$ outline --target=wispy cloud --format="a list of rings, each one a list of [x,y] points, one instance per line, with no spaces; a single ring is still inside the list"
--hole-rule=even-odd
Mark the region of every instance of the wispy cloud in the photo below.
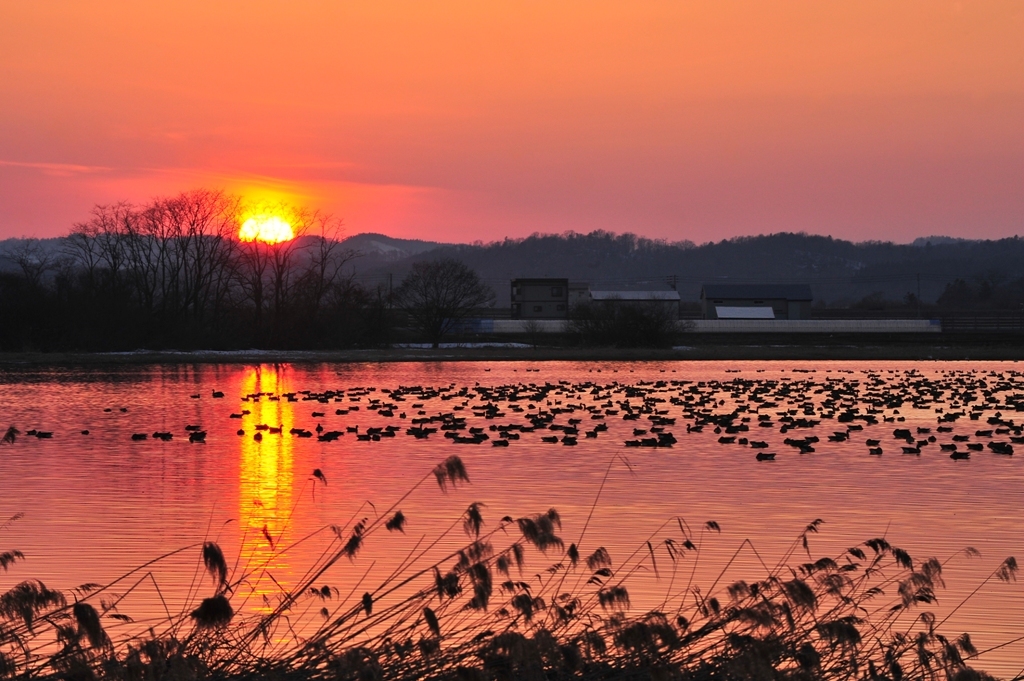
[[[48,175],[61,176],[67,176],[79,174],[105,172],[112,169],[104,166],[94,166],[75,164],[13,161],[0,159],[0,167],[12,167],[32,169],[38,170]]]

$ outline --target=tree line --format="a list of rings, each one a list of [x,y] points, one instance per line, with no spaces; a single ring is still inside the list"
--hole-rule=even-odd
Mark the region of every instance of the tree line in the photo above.
[[[384,345],[405,333],[435,344],[472,310],[493,300],[493,293],[463,264],[450,258],[418,263],[396,290],[359,285],[348,266],[359,254],[341,244],[341,222],[325,214],[284,205],[246,205],[239,197],[220,191],[196,190],[142,204],[120,203],[95,207],[89,220],[75,225],[57,253],[41,249],[30,240],[7,256],[16,263],[15,271],[0,274],[0,351],[39,350],[119,351],[138,349],[327,349]],[[276,243],[239,240],[239,215],[262,211],[284,216],[296,238]]]
[[[226,192],[199,189],[141,204],[120,203],[95,207],[89,219],[74,226],[56,250],[29,240],[5,254],[12,266],[0,272],[0,351],[113,351],[138,349],[332,349],[383,346],[397,341],[438,343],[459,329],[459,321],[506,301],[505,277],[570,272],[582,263],[612,278],[642,266],[649,274],[671,270],[669,261],[694,254],[710,257],[721,250],[736,263],[747,263],[756,251],[761,260],[789,269],[805,260],[832,273],[838,261],[817,257],[829,253],[844,263],[857,254],[859,273],[848,281],[868,292],[847,306],[862,314],[904,314],[915,316],[986,312],[1018,315],[1024,313],[1024,281],[1019,258],[1024,256],[1024,240],[942,243],[935,245],[851,244],[822,237],[787,235],[739,239],[712,245],[666,244],[623,234],[542,236],[481,246],[440,246],[398,262],[397,270],[405,276],[398,286],[368,282],[360,253],[344,245],[341,221],[319,212],[282,205],[251,205]],[[668,322],[659,318],[635,318],[641,311],[592,306],[572,311],[569,341],[595,345],[664,345],[671,342]],[[239,240],[240,216],[262,212],[287,219],[296,238],[276,244]],[[903,276],[894,293],[884,291],[893,268],[923,274]],[[503,298],[497,298],[476,272],[490,273]],[[792,256],[787,250],[813,247],[817,256]],[[815,282],[815,297],[823,303],[822,290],[838,284]],[[936,270],[974,272],[963,276],[938,275]],[[699,267],[693,262],[687,280],[698,281]],[[652,266],[674,252],[662,270]],[[925,292],[923,300],[908,288]]]
[[[507,239],[493,243],[440,245],[432,252],[415,255],[405,261],[378,266],[377,271],[401,272],[404,263],[441,256],[457,258],[490,279],[499,292],[499,304],[508,305],[508,291],[497,282],[522,277],[564,277],[610,290],[631,285],[650,287],[674,286],[684,301],[698,302],[702,284],[714,282],[757,283],[804,283],[812,286],[815,300],[831,308],[849,308],[869,295],[888,301],[901,301],[909,293],[932,305],[958,277],[979,290],[977,299],[985,300],[984,279],[999,287],[1024,277],[1024,238],[1014,237],[995,240],[960,240],[934,237],[906,245],[887,242],[853,242],[826,236],[785,233],[735,238],[701,244],[652,240],[635,235],[596,231],[588,233],[537,234],[521,239]],[[941,304],[948,308],[954,303],[948,295]],[[992,303],[1001,299],[997,292]]]

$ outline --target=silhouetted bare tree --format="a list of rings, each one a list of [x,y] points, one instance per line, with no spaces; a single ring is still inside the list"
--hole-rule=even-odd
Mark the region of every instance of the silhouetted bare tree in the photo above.
[[[344,270],[346,264],[358,255],[355,251],[342,246],[342,228],[341,221],[322,214],[314,219],[316,233],[307,237],[306,255],[308,259],[305,267],[299,275],[299,293],[303,300],[305,310],[310,322],[316,323],[322,309],[332,303],[332,298],[346,297],[352,286],[351,275],[346,277]]]
[[[173,287],[173,297],[181,314],[188,319],[199,321],[217,314],[223,308],[232,286],[237,252],[236,234],[239,198],[224,192],[200,189],[186,192],[158,204],[167,223],[165,231],[172,247],[172,254],[168,261],[180,275],[167,277],[167,283]]]
[[[456,259],[441,259],[433,261],[416,263],[397,291],[397,297],[415,323],[434,347],[438,346],[442,338],[477,308],[493,304],[494,292],[481,281],[477,273]]]
[[[238,198],[220,191],[198,189],[139,205],[123,202],[94,208],[91,220],[75,226],[65,245],[65,255],[72,262],[69,271],[77,274],[84,303],[94,302],[104,316],[125,317],[129,312],[144,335],[155,334],[170,341],[179,333],[187,333],[187,329],[208,326],[209,320],[216,320],[235,284]]]
[[[47,275],[58,269],[59,265],[58,259],[55,254],[49,252],[39,247],[38,239],[26,239],[22,244],[11,252],[8,257],[18,266],[27,284],[33,289],[37,289],[42,286]]]

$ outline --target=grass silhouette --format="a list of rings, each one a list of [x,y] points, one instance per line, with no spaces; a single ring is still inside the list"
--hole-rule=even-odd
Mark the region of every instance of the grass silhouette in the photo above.
[[[291,590],[280,589],[264,612],[250,613],[243,587],[273,579],[265,565],[239,559],[233,567],[215,542],[202,541],[151,560],[107,585],[85,584],[69,592],[50,589],[37,579],[19,582],[0,593],[0,678],[141,681],[221,679],[482,679],[793,679],[981,680],[991,677],[970,667],[978,652],[967,633],[950,637],[926,607],[935,602],[946,560],[917,560],[882,537],[870,539],[838,555],[812,558],[808,537],[819,531],[820,519],[804,527],[775,566],[764,563],[751,542],[744,542],[710,585],[694,583],[701,550],[721,529],[712,520],[693,528],[683,517],[670,518],[617,563],[605,547],[587,545],[586,532],[616,458],[610,465],[580,536],[571,544],[561,537],[561,517],[555,509],[488,523],[484,504],[472,503],[440,536],[418,542],[391,572],[368,566],[348,594],[326,585],[333,570],[356,564],[367,543],[405,529],[401,503],[433,477],[442,492],[470,482],[461,459],[452,455],[429,472],[386,510],[360,519],[364,506],[346,524],[326,527],[327,548]],[[207,577],[191,585],[189,606],[175,615],[164,601],[166,618],[146,627],[117,611],[126,594],[148,583],[163,598],[151,569],[157,563],[194,552]],[[628,585],[642,573],[654,573],[667,588],[657,609],[633,615]],[[723,583],[724,574],[742,550],[756,555],[764,572],[758,581]],[[1007,557],[970,594],[994,582],[1015,580],[1017,561]],[[12,550],[0,554],[0,574],[10,570],[25,557]],[[432,557],[461,533],[465,539],[439,559]],[[271,546],[275,555],[284,555],[294,544]],[[322,474],[311,478],[314,485],[326,483]],[[956,555],[975,556],[971,548]]]

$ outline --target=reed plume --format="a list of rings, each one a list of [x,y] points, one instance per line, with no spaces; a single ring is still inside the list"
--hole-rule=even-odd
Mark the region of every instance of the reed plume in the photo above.
[[[981,653],[968,634],[948,635],[928,608],[944,585],[942,560],[917,560],[885,538],[870,539],[838,555],[813,557],[809,536],[820,532],[818,519],[798,533],[783,562],[756,578],[702,588],[688,581],[704,544],[722,528],[709,520],[695,534],[683,518],[672,518],[617,563],[605,547],[587,547],[583,538],[567,547],[560,536],[562,517],[556,509],[486,524],[483,503],[474,503],[454,517],[451,528],[430,544],[445,555],[429,561],[420,545],[393,573],[378,575],[370,568],[348,595],[324,581],[359,558],[362,547],[406,526],[406,518],[398,508],[409,492],[382,513],[323,529],[327,550],[296,586],[264,601],[264,613],[247,609],[243,587],[269,578],[260,565],[231,568],[218,544],[207,540],[183,551],[198,551],[201,565],[214,581],[215,593],[166,621],[139,627],[102,596],[118,584],[80,586],[74,602],[36,580],[25,580],[0,595],[0,679],[69,679],[87,681],[323,680],[610,679],[653,678],[711,681],[720,679],[981,681],[990,678],[971,667]],[[665,600],[657,609],[635,613],[629,583],[655,571],[669,585]],[[434,477],[442,491],[470,480],[461,459],[450,457],[427,473],[412,490]],[[1019,566],[1007,557],[981,585],[1014,582]],[[528,578],[522,575],[527,559],[543,561]],[[23,556],[12,550],[0,564],[6,569]],[[457,549],[439,549],[460,535],[466,535]],[[270,547],[279,557],[288,547]],[[739,550],[754,550],[748,541]]]

